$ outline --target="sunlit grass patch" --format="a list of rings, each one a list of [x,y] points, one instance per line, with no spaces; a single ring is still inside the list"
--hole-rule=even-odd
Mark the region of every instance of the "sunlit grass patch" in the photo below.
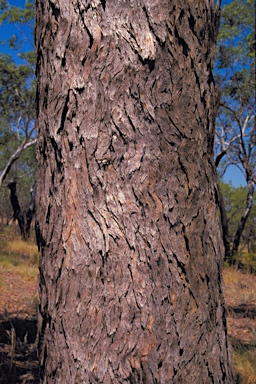
[[[37,266],[33,265],[21,265],[23,266],[19,266],[18,271],[19,274],[27,280],[36,280],[38,276],[38,270]]]
[[[225,297],[227,302],[232,306],[237,305],[243,303],[243,305],[256,305],[256,280],[255,276],[247,272],[243,272],[232,267],[228,268],[225,268],[223,273],[225,286]]]
[[[38,251],[37,246],[33,243],[28,242],[20,239],[16,239],[8,243],[7,250],[7,251],[11,253],[15,253],[16,255],[23,256],[31,257],[38,253]]]
[[[39,255],[37,247],[35,243],[31,241],[24,241],[13,229],[12,233],[10,229],[11,228],[7,227],[1,232],[0,241],[0,268],[5,269],[12,270],[19,274],[28,279],[36,279],[38,274],[38,265]]]
[[[13,253],[6,253],[0,252],[0,264],[1,268],[4,268],[9,269],[15,267],[19,267],[20,271],[22,268],[20,267],[25,266],[26,268],[30,267],[37,268],[38,262],[38,258],[39,258],[38,254],[34,254],[33,256],[29,257],[22,255],[23,256]]]
[[[2,280],[0,276],[0,293],[3,289],[4,291],[5,285],[5,284],[3,280]]]
[[[243,257],[244,257],[245,262],[248,268],[251,273],[255,273],[256,275],[256,254],[254,253],[244,253]]]
[[[246,348],[242,346],[238,347],[240,348],[236,348],[233,352],[234,371],[237,376],[238,382],[240,384],[255,384],[256,380],[256,346],[253,351]]]
[[[15,239],[11,241],[9,241],[3,240],[1,245],[0,248],[0,256],[3,255],[7,256],[6,255],[11,257],[14,256],[18,259],[24,260],[24,259],[28,260],[32,260],[38,255],[38,251],[37,246],[33,243],[21,240],[22,239]]]
[[[237,269],[233,268],[225,268],[224,271],[224,280],[226,285],[232,284],[233,285],[237,285],[241,279],[241,274]]]
[[[38,276],[38,266],[35,264],[26,264],[24,261],[19,263],[13,260],[1,260],[1,257],[0,259],[0,268],[3,270],[7,270],[18,274],[27,280],[36,280]],[[0,291],[1,289],[1,278],[0,280]],[[4,285],[3,281],[2,284]]]
[[[225,295],[225,299],[228,309],[228,332],[232,340],[234,371],[237,378],[236,384],[256,384],[256,332],[253,312],[256,310],[256,276],[245,270],[242,271],[237,269],[237,267],[224,268]]]

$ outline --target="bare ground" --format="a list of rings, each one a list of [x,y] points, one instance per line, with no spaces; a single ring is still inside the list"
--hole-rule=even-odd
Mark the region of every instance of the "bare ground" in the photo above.
[[[0,293],[0,384],[35,384],[39,383],[39,372],[37,356],[37,329],[36,325],[37,319],[37,283],[33,280],[29,280],[7,269],[2,269],[0,273],[1,288]]]

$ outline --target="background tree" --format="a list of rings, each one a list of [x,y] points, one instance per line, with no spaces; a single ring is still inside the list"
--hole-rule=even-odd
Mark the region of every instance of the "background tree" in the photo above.
[[[29,191],[34,181],[36,165],[35,156],[35,145],[36,141],[35,128],[35,55],[32,44],[32,50],[24,52],[22,45],[25,39],[29,40],[29,36],[22,31],[28,27],[29,31],[33,28],[34,12],[34,6],[33,2],[26,2],[25,8],[12,7],[6,2],[1,2],[1,9],[0,22],[7,21],[16,25],[18,29],[20,38],[15,35],[8,41],[9,47],[13,49],[14,57],[10,55],[4,54],[0,54],[0,112],[1,116],[0,127],[0,188],[8,175],[8,180],[4,186],[1,193],[2,203],[2,216],[9,218],[10,202],[14,212],[14,217],[20,217],[19,223],[22,234],[27,236],[29,233],[29,225],[30,220],[26,220],[27,214],[31,215],[31,209],[27,208],[31,200]],[[7,198],[8,190],[4,188],[8,185],[16,186],[11,191],[11,202]],[[20,203],[13,205],[13,197],[14,192],[19,192],[19,200],[17,193],[15,200]],[[16,53],[22,63],[17,63]],[[19,206],[18,212],[14,210]]]
[[[216,202],[217,189],[213,156],[213,141],[216,107],[213,67],[219,11],[212,1],[128,1],[60,1],[38,1],[36,35],[38,66],[38,180],[37,201],[38,237],[42,252],[40,264],[40,361],[43,383],[181,383],[232,383],[226,329],[222,288],[222,271],[223,257]]]
[[[237,227],[244,212],[244,207],[246,203],[247,191],[247,186],[234,187],[230,184],[220,182],[219,184],[224,204],[228,222],[229,232],[230,237],[229,241],[232,243],[237,231]],[[254,199],[253,203],[250,216],[249,216],[244,229],[241,240],[241,246],[243,250],[247,250],[248,253],[256,251],[256,220],[255,222],[256,214],[256,204]]]
[[[217,64],[218,84],[221,90],[221,98],[216,123],[215,148],[215,163],[220,176],[223,176],[228,166],[233,165],[237,166],[243,173],[247,184],[247,194],[244,206],[244,210],[237,225],[236,235],[233,238],[232,251],[230,248],[229,237],[225,209],[225,205],[220,204],[223,230],[223,235],[226,252],[226,258],[230,260],[236,254],[244,228],[252,207],[253,201],[254,188],[256,180],[256,149],[255,112],[255,11],[255,2],[252,0],[236,0],[223,7],[220,30],[218,38],[218,53]]]

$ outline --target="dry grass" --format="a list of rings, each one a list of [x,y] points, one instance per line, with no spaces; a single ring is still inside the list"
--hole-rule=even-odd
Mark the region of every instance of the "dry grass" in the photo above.
[[[233,287],[234,288],[235,286],[235,289],[241,280],[241,274],[237,269],[233,268],[228,268],[228,267],[224,269],[224,279],[226,287],[229,289]]]
[[[239,349],[234,351],[233,356],[234,365],[235,371],[238,377],[239,383],[240,384],[255,384],[256,382],[256,351],[252,352],[241,346]]]
[[[225,296],[228,309],[228,317],[227,321],[228,325],[228,331],[233,347],[233,356],[234,370],[239,384],[256,384],[256,276],[249,273],[243,273],[235,268],[226,268],[224,271],[224,278],[226,289]]]
[[[38,271],[38,264],[39,254],[34,241],[22,241],[16,228],[12,226],[4,227],[0,227],[0,342],[0,383],[16,384],[17,383],[39,383],[39,378],[37,354],[36,327],[36,319],[38,300],[38,291],[37,287]]]
[[[17,256],[30,258],[34,257],[34,255],[38,253],[37,247],[34,243],[21,240],[22,239],[17,239],[7,243],[4,250],[9,253],[15,253]]]
[[[4,288],[5,284],[1,277],[0,278],[0,291]]]
[[[224,271],[224,280],[226,289],[225,290],[225,297],[227,305],[230,308],[246,309],[246,306],[250,311],[250,307],[256,309],[256,276],[252,274],[248,273],[244,273],[239,270],[235,268],[225,268]]]
[[[38,265],[39,255],[37,247],[34,242],[30,241],[25,241],[20,238],[20,236],[13,231],[10,230],[10,227],[5,227],[7,228],[2,229],[0,236],[0,268],[3,269],[10,270],[17,273],[26,279],[30,280],[33,279],[37,279],[38,271]],[[0,283],[0,290],[1,288],[1,281]]]

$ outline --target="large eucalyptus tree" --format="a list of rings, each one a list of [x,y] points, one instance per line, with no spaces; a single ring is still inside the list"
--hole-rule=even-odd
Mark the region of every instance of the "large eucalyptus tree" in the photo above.
[[[38,86],[38,148],[37,225],[38,239],[42,252],[40,266],[40,361],[43,383],[162,383],[232,383],[222,286],[223,249],[217,214],[217,192],[213,153],[214,123],[216,108],[213,66],[219,9],[213,0],[186,1],[150,0],[123,1],[111,0],[36,0],[36,31]]]

